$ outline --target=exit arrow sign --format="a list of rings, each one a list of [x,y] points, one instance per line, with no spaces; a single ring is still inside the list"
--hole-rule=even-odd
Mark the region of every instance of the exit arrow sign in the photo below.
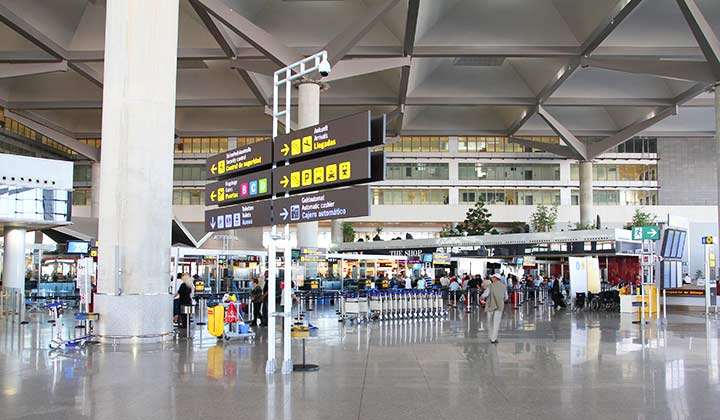
[[[632,228],[632,240],[658,240],[660,235],[660,229],[656,226],[637,226]]]

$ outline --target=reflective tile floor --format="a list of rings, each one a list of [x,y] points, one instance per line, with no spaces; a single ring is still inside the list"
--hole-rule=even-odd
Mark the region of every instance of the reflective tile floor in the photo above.
[[[718,347],[718,319],[713,315],[708,322],[701,313],[671,313],[666,327],[650,323],[644,330],[621,314],[576,313],[529,307],[504,312],[499,344],[491,345],[486,338],[484,313],[453,311],[443,320],[386,321],[360,325],[339,325],[331,308],[311,313],[311,320],[320,327],[318,335],[307,342],[308,361],[320,364],[320,372],[265,375],[267,344],[262,331],[254,345],[238,342],[218,343],[198,328],[192,341],[183,339],[145,347],[96,345],[83,352],[48,353],[47,344],[52,330],[43,320],[34,320],[19,331],[6,320],[0,320],[0,419],[362,419],[717,419],[720,412],[720,375]],[[293,345],[296,363],[300,354],[298,341]],[[283,346],[278,345],[278,360]]]

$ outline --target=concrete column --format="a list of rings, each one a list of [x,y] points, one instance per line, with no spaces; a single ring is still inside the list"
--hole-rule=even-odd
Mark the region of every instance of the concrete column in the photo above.
[[[715,113],[716,131],[715,138],[716,156],[717,174],[716,178],[718,194],[716,203],[717,205],[717,211],[718,223],[717,227],[719,235],[720,233],[720,85],[716,85],[714,90],[715,104]]]
[[[579,192],[580,222],[581,224],[586,226],[593,223],[593,170],[592,162],[586,161],[582,161],[579,165],[579,181],[580,185]]]
[[[100,163],[96,162],[91,165],[91,218],[99,218],[100,189],[101,167]]]
[[[342,230],[343,220],[333,220],[331,223],[331,243],[334,245],[343,244],[343,228]]]
[[[175,113],[179,0],[115,0],[107,2],[104,66],[104,74],[100,195],[98,291],[95,308],[100,315],[97,332],[103,341],[113,341],[110,337],[119,338],[117,342],[155,342],[163,340],[172,330],[172,295],[169,289],[171,276],[170,261]]]
[[[298,95],[298,127],[303,128],[318,124],[320,116],[320,85],[313,82],[308,82],[298,85],[299,94]],[[297,225],[297,243],[298,247],[316,247],[319,230],[317,221],[316,222],[302,223]]]
[[[25,269],[25,249],[26,229],[22,228],[6,227],[5,231],[3,251],[4,251],[3,262],[3,288],[8,291],[7,298],[9,303],[13,305],[13,311],[17,311],[21,322],[24,318],[24,291]]]

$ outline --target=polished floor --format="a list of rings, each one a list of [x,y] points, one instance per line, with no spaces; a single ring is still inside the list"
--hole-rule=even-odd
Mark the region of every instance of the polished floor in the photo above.
[[[310,313],[313,321],[320,327],[318,335],[307,342],[308,361],[320,364],[320,372],[265,375],[267,343],[261,332],[256,343],[218,343],[198,329],[193,340],[183,339],[145,347],[96,345],[83,352],[48,352],[51,328],[40,318],[21,328],[4,319],[0,320],[0,419],[213,419],[416,419],[717,419],[720,412],[719,321],[714,315],[708,321],[699,313],[670,313],[666,325],[651,323],[644,329],[621,314],[576,313],[529,306],[504,312],[499,344],[491,345],[486,338],[484,313],[454,310],[443,320],[386,321],[360,325],[338,324],[332,309]],[[299,360],[299,343],[294,344],[295,361]]]

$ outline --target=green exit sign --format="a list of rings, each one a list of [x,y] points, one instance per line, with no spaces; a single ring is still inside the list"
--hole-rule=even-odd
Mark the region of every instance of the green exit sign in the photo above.
[[[660,228],[656,226],[639,226],[635,227],[632,227],[632,240],[658,240],[660,235]]]

